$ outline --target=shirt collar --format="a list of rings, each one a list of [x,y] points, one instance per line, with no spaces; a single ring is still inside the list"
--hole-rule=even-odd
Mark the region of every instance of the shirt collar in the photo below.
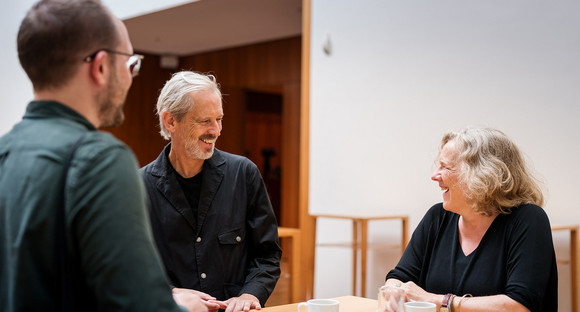
[[[71,108],[61,103],[54,101],[31,101],[28,105],[25,113],[23,119],[30,119],[51,118],[60,117],[72,120],[83,125],[90,130],[96,130],[96,127],[91,123],[84,117],[77,112]]]

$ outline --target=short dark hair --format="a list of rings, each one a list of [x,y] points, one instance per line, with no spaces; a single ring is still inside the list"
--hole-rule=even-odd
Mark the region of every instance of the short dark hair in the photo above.
[[[20,63],[30,79],[35,90],[41,90],[62,86],[70,80],[77,66],[83,62],[83,58],[100,49],[113,49],[119,44],[120,40],[112,14],[99,0],[41,0],[30,9],[21,23],[17,39],[18,52]]]

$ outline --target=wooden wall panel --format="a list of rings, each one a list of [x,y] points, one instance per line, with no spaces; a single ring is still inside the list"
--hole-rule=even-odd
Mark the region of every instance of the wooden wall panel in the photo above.
[[[282,167],[281,209],[282,213],[280,224],[287,227],[298,227],[298,183],[300,132],[299,126],[300,120],[301,37],[285,39],[219,51],[205,53],[181,58],[181,68],[188,69],[215,75],[222,88],[224,95],[224,125],[222,133],[217,145],[220,149],[237,154],[244,155],[245,137],[245,113],[244,90],[267,91],[278,90],[283,96],[282,143],[282,153],[281,157]]]
[[[289,83],[284,86],[283,95],[283,106],[282,123],[284,130],[282,133],[282,141],[286,143],[282,145],[281,162],[284,173],[281,183],[282,197],[283,202],[281,212],[281,218],[284,222],[283,226],[292,227],[299,227],[299,182],[300,144],[300,82]],[[290,209],[283,209],[287,207],[293,207]]]

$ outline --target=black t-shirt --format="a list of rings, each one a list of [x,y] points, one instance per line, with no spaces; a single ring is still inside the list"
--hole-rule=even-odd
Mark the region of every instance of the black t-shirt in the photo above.
[[[187,200],[192,211],[193,215],[196,219],[196,225],[197,223],[197,208],[199,204],[199,201],[202,184],[203,175],[203,171],[194,176],[190,178],[185,178],[175,171],[176,177]]]
[[[199,224],[200,224],[198,220],[198,208],[202,184],[203,176],[203,171],[194,176],[190,178],[185,178],[181,176],[178,172],[173,169],[178,182],[192,211],[192,215],[194,216],[195,224],[196,229]],[[197,265],[195,261],[192,261],[190,265],[191,272],[197,277],[199,273]],[[197,251],[196,244],[192,242],[190,251],[193,257],[196,257]],[[193,289],[200,289],[200,284],[199,279],[195,279],[195,281],[193,285]],[[191,241],[193,242],[198,238],[194,237],[191,237]],[[176,280],[175,277],[170,276],[172,280]],[[183,287],[183,285],[175,285],[179,287]]]
[[[464,255],[459,242],[458,223],[460,215],[444,210],[442,204],[437,204],[428,211],[413,234],[410,242],[396,268],[388,273],[387,278],[395,278],[405,282],[412,281],[430,293],[443,294],[450,293],[461,295],[469,293],[475,296],[482,296],[504,294],[524,305],[532,312],[547,311],[557,311],[557,268],[549,220],[543,209],[534,205],[524,205],[513,209],[511,214],[497,216],[475,250],[469,255]]]

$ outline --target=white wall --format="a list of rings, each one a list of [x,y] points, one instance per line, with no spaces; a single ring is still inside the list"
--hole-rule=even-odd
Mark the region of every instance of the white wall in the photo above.
[[[0,72],[0,93],[3,97],[0,103],[0,136],[9,131],[21,118],[24,113],[26,106],[33,96],[32,90],[32,86],[25,73],[21,68],[18,60],[16,42],[16,38],[20,23],[28,10],[36,1],[32,0],[21,0],[17,1],[1,0],[0,5],[0,40],[3,46],[0,50],[0,66],[2,69]],[[124,0],[120,1],[112,0],[105,0],[102,2],[109,7],[114,14],[120,18],[124,19],[194,1],[165,0]]]
[[[576,14],[580,9],[580,2],[574,0],[552,1],[460,1],[312,0],[310,136],[310,213],[364,213],[409,214],[413,230],[426,210],[441,199],[439,188],[430,178],[440,138],[447,131],[470,125],[485,125],[502,129],[520,146],[548,188],[546,210],[553,223],[580,223],[580,203],[575,199],[580,189],[580,86],[580,21]],[[349,250],[318,246],[316,256],[315,297],[331,297],[351,293],[351,258]],[[387,273],[398,260],[397,250],[372,252],[367,295],[374,298]],[[350,239],[350,225],[346,222],[323,220],[318,223],[318,243]],[[372,227],[370,235],[376,243],[399,240],[397,224],[385,222]],[[560,274],[561,283],[560,292],[569,294],[568,268],[564,266]],[[558,256],[567,257],[566,236],[556,236]],[[329,37],[333,53],[328,57],[321,48]],[[565,312],[569,297],[562,304]]]
[[[16,35],[18,31],[19,25],[27,10],[32,5],[33,1],[29,0],[22,0],[20,1],[0,1],[0,8],[0,41],[3,47],[0,50],[0,83],[0,94],[3,98],[0,102],[0,135],[4,134],[12,128],[12,126],[20,120],[24,112],[26,105],[32,98],[32,87],[20,65],[18,60],[16,44]]]

